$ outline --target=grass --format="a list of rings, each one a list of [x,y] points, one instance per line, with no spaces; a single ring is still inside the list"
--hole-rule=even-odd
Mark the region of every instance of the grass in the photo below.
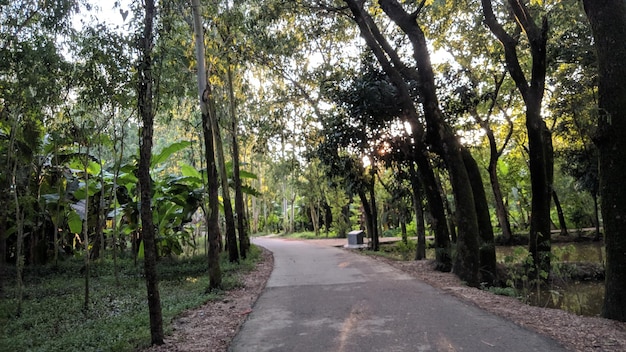
[[[116,286],[113,274],[112,259],[102,259],[91,264],[89,310],[84,312],[84,276],[81,272],[82,259],[70,258],[56,266],[50,265],[27,268],[24,276],[25,286],[22,315],[15,317],[16,307],[14,274],[10,281],[3,284],[5,290],[0,293],[0,351],[133,351],[150,345],[150,338],[145,281],[141,262],[135,267],[131,258],[118,261],[120,285]],[[210,300],[218,299],[223,292],[204,293],[208,286],[207,259],[203,256],[180,259],[162,259],[159,263],[159,285],[165,333],[170,332],[172,319],[185,310],[199,306]],[[254,246],[249,258],[239,264],[228,263],[226,257],[221,258],[224,291],[239,286],[238,273],[251,270],[260,257],[260,250]]]
[[[318,235],[317,237],[313,231],[304,231],[302,232],[297,232],[285,234],[286,233],[281,233],[277,234],[279,238],[280,237],[284,238],[301,239],[318,239],[333,238],[337,238],[336,232],[332,231],[331,230],[328,234],[324,231],[320,231],[319,237]]]

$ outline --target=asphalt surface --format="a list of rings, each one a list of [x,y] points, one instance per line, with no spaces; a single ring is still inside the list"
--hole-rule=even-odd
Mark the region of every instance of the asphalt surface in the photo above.
[[[390,266],[346,250],[303,242],[264,238],[257,238],[253,242],[270,250],[274,255],[274,268],[266,287],[230,348],[234,352],[280,351],[291,352],[335,351],[342,352],[383,351],[387,352],[414,351],[524,351],[566,351],[558,343],[463,302]]]

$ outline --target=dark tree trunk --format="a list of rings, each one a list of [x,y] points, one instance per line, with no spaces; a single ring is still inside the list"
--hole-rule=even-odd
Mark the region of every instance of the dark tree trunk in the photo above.
[[[402,215],[401,214],[400,219],[401,237],[404,244],[408,244],[408,237],[407,233],[406,220],[404,215]]]
[[[599,241],[601,236],[599,210],[598,197],[596,193],[595,193],[591,196],[593,197],[594,205],[594,214],[595,230],[594,241]]]
[[[221,134],[217,120],[217,116],[211,89],[210,83],[207,81],[207,93],[210,97],[208,98],[209,104],[209,114],[213,131],[213,138],[218,164],[218,170],[220,178],[222,191],[222,201],[223,205],[226,235],[226,245],[228,252],[230,262],[239,262],[239,251],[237,241],[236,228],[231,200],[227,174]]]
[[[415,215],[417,238],[417,244],[415,260],[421,260],[426,259],[426,238],[425,233],[424,210],[422,202],[422,188],[413,164],[411,163],[409,167],[410,180],[412,189],[414,212],[415,210]]]
[[[497,174],[497,163],[490,163],[488,170],[491,185],[495,200],[495,205],[496,214],[502,233],[502,239],[505,244],[509,244],[511,240],[512,236],[512,232],[507,208],[505,203],[504,203],[501,189],[498,175]]]
[[[551,249],[550,236],[550,209],[553,175],[553,154],[551,134],[541,116],[541,104],[544,92],[546,69],[546,48],[548,28],[547,16],[543,18],[540,27],[536,24],[530,12],[523,1],[508,0],[508,5],[517,24],[524,32],[528,39],[532,61],[530,82],[528,81],[518,59],[518,39],[508,34],[502,25],[496,19],[490,0],[481,0],[486,23],[491,31],[504,46],[506,66],[520,93],[526,106],[526,124],[528,136],[529,151],[529,164],[532,192],[529,249],[534,261],[535,270],[533,274],[537,277],[541,271],[550,273],[550,253]]]
[[[556,207],[558,216],[560,231],[560,235],[563,236],[567,236],[569,235],[565,218],[562,207],[557,194],[555,190],[553,190],[552,193],[552,197]]]
[[[318,237],[320,233],[319,214],[319,212],[313,203],[311,203],[310,205],[309,203],[310,210],[310,214],[315,236]]]
[[[462,152],[470,181],[472,186],[479,228],[479,246],[480,278],[481,282],[490,285],[494,285],[497,280],[495,241],[488,204],[479,168],[476,162],[467,149],[463,148]]]
[[[202,127],[205,149],[205,155],[207,166],[207,177],[208,207],[205,211],[208,248],[208,263],[209,285],[207,291],[221,288],[222,282],[222,274],[220,266],[219,257],[222,248],[219,221],[219,191],[218,177],[215,156],[213,125],[211,121],[210,111],[213,103],[210,87],[207,81],[207,74],[205,61],[204,38],[204,31],[199,12],[199,0],[192,0],[193,25],[194,29],[197,65],[197,75],[199,103],[202,117]]]
[[[416,165],[418,166],[417,175],[421,181],[426,199],[429,211],[432,217],[431,227],[434,234],[435,241],[436,269],[440,271],[449,272],[452,268],[451,243],[451,239],[446,217],[445,209],[434,171],[426,156],[421,153],[415,153],[416,159]]]
[[[144,270],[146,281],[150,322],[151,342],[154,346],[164,344],[164,337],[160,299],[156,266],[157,254],[155,250],[155,230],[153,225],[151,201],[152,197],[152,188],[150,174],[150,166],[152,151],[154,108],[153,104],[154,84],[152,57],[154,34],[153,29],[156,13],[154,0],[145,0],[144,5],[145,12],[143,34],[139,42],[140,48],[140,62],[138,66],[139,81],[138,88],[138,107],[143,125],[141,131],[140,159],[138,169],[138,177],[140,185],[142,231],[144,243]]]
[[[379,250],[379,244],[380,246],[379,237],[379,232],[378,215],[376,202],[375,189],[375,175],[372,171],[372,179],[371,184],[368,185],[370,197],[372,217],[372,225],[373,229],[372,240],[372,250],[377,251]]]
[[[513,124],[510,118],[506,117],[509,125],[509,130],[502,146],[498,149],[495,136],[489,124],[489,118],[483,120],[479,118],[478,112],[475,112],[475,116],[480,123],[488,138],[489,143],[490,155],[488,170],[492,192],[494,196],[496,216],[502,232],[502,239],[505,244],[509,244],[512,237],[512,232],[507,208],[502,195],[497,169],[499,159],[502,154],[512,135],[513,131]],[[495,96],[498,95],[505,75],[502,75],[502,77],[496,80]],[[489,113],[490,116],[495,105],[496,98],[494,97]]]
[[[205,157],[207,161],[207,168],[208,208],[205,214],[206,222],[208,246],[208,261],[209,287],[207,291],[221,288],[222,284],[222,273],[220,265],[219,256],[222,247],[221,242],[221,235],[219,223],[219,188],[217,170],[215,159],[212,129],[208,114],[202,112],[202,118],[203,134],[205,142]]]
[[[239,248],[240,256],[244,259],[246,259],[250,244],[248,233],[247,217],[245,211],[244,202],[240,172],[239,151],[238,132],[234,91],[232,79],[232,72],[229,63],[227,71],[229,90],[229,97],[231,117],[232,150],[233,168],[233,179],[235,191],[235,212],[237,216],[237,229],[239,240]]]
[[[6,215],[5,211],[0,211],[0,296],[2,296],[4,292],[4,283],[7,278],[5,274],[6,256]]]
[[[537,273],[541,271],[550,273],[551,235],[551,222],[550,215],[552,188],[552,168],[553,162],[551,137],[546,125],[539,115],[539,106],[533,114],[527,109],[527,125],[529,145],[529,153],[532,195],[531,204],[531,210],[529,250],[533,257]]]
[[[600,199],[604,225],[606,252],[605,297],[602,315],[607,318],[626,322],[626,248],[626,237],[624,233],[626,226],[626,189],[623,178],[626,173],[626,83],[626,47],[623,42],[626,37],[626,2],[622,0],[583,0],[584,7],[594,35],[598,61],[599,75],[599,85],[598,89],[599,103],[598,129],[595,142],[599,150]]]
[[[437,190],[441,199],[442,199],[444,209],[446,216],[446,224],[448,231],[450,234],[450,239],[452,243],[457,243],[457,236],[455,218],[455,212],[452,208],[448,199],[448,195],[444,188],[440,178],[439,173],[433,172],[435,178]]]
[[[373,222],[373,216],[371,208],[365,192],[363,189],[359,189],[358,194],[362,204],[365,217],[366,229],[366,234],[369,238],[370,246],[372,246],[374,242],[374,238],[373,237],[375,232]]]

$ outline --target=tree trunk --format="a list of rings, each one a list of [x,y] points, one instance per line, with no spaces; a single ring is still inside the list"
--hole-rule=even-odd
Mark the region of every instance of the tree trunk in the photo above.
[[[366,235],[369,237],[370,247],[373,245],[374,236],[374,232],[373,215],[371,207],[366,195],[365,191],[363,189],[359,189],[358,193],[362,204],[365,217]]]
[[[489,285],[495,285],[497,280],[495,241],[488,204],[479,168],[476,162],[467,148],[463,148],[462,152],[464,160],[470,180],[474,197],[475,205],[479,228],[479,249],[480,277],[481,283],[486,283]]]
[[[476,111],[475,116],[485,131],[489,141],[490,155],[488,170],[492,192],[494,196],[495,204],[496,216],[502,232],[502,239],[505,244],[509,244],[512,237],[512,232],[507,208],[504,202],[497,171],[498,161],[503,151],[511,137],[513,132],[513,125],[511,120],[507,117],[509,125],[509,131],[504,143],[498,151],[495,136],[492,129],[490,128],[488,120],[482,120],[478,118],[478,114]],[[496,87],[495,94],[498,95],[504,78],[504,74],[501,79],[496,81]],[[495,97],[492,104],[495,106]]]
[[[239,251],[237,243],[236,229],[230,193],[226,168],[226,164],[220,128],[217,119],[217,115],[210,85],[207,80],[207,90],[209,106],[209,114],[212,127],[213,137],[217,160],[219,176],[221,182],[222,194],[222,200],[224,213],[226,236],[226,244],[229,255],[229,262],[239,262]]]
[[[18,190],[19,188],[17,182],[17,161],[14,161],[14,164],[12,168],[11,185],[14,200],[15,209],[16,233],[17,238],[16,243],[15,258],[16,256],[16,282],[17,290],[16,294],[17,298],[16,307],[16,315],[17,317],[21,316],[22,311],[23,295],[24,288],[23,279],[24,257],[23,252],[24,226],[24,215],[20,205]],[[13,139],[11,139],[9,151],[9,154],[11,154]],[[15,125],[10,135],[13,137],[15,133]]]
[[[415,260],[419,260],[426,259],[426,245],[424,215],[424,211],[422,201],[422,188],[413,164],[409,164],[409,172],[411,185],[412,189],[413,203],[415,213],[417,244]]]
[[[439,173],[433,170],[433,174],[435,178],[435,184],[439,193],[439,196],[442,200],[442,202],[446,216],[445,218],[448,231],[450,235],[450,239],[452,243],[457,243],[457,234],[456,230],[457,226],[455,222],[455,212],[452,208],[448,199],[448,195],[442,183]]]
[[[7,218],[5,210],[0,210],[0,295],[2,295],[4,290],[4,283],[6,279],[5,276],[6,252],[6,222]]]
[[[599,210],[598,197],[596,193],[595,193],[591,196],[593,197],[594,205],[594,210],[595,230],[594,241],[599,241],[601,236]]]
[[[453,266],[453,271],[471,286],[477,286],[479,282],[479,239],[478,217],[475,207],[475,201],[469,175],[462,154],[462,148],[457,137],[446,123],[438,101],[435,82],[426,40],[423,32],[416,20],[416,15],[408,14],[397,0],[379,0],[382,9],[389,17],[407,36],[413,47],[413,55],[418,73],[417,77],[420,85],[419,94],[427,127],[428,139],[438,154],[442,156],[445,161],[450,177],[456,204],[456,215],[458,230],[456,248],[456,255]]]
[[[210,91],[210,87],[207,83],[207,73],[205,60],[204,37],[204,32],[199,12],[199,0],[192,0],[192,8],[196,50],[198,90],[199,102],[202,118],[202,128],[205,147],[205,154],[207,169],[208,210],[205,211],[206,221],[208,248],[208,262],[209,286],[207,291],[220,288],[222,283],[222,274],[219,261],[219,255],[221,247],[221,237],[219,225],[219,189],[212,127],[209,104],[212,103],[212,96]]]
[[[539,106],[533,114],[527,109],[527,125],[529,145],[529,155],[532,193],[531,206],[531,216],[529,246],[529,250],[533,257],[537,274],[543,272],[550,273],[551,233],[551,222],[550,215],[552,188],[552,166],[553,162],[551,137],[546,125],[539,115]]]
[[[309,204],[310,209],[310,213],[313,227],[315,236],[318,237],[320,233],[319,224],[319,213],[313,203]]]
[[[89,237],[89,203],[90,199],[89,194],[89,175],[87,170],[89,162],[88,158],[85,158],[84,163],[84,167],[83,171],[85,176],[85,201],[83,225],[83,233],[84,251],[85,249],[84,258],[84,273],[85,277],[84,296],[84,300],[83,309],[85,312],[89,310],[89,294],[90,264]],[[90,155],[89,145],[86,151],[86,155]]]
[[[499,178],[497,174],[497,160],[494,164],[490,162],[488,169],[489,176],[493,194],[494,194],[496,215],[502,232],[503,243],[508,244],[510,243],[512,236],[512,232],[507,208],[504,202],[500,185]]]
[[[250,244],[248,230],[247,218],[244,207],[244,202],[240,172],[239,153],[238,130],[233,82],[232,72],[229,58],[227,61],[227,74],[229,93],[229,99],[231,124],[232,146],[233,172],[233,179],[235,191],[235,211],[237,215],[237,229],[239,240],[239,246],[240,256],[245,260]]]
[[[560,235],[563,236],[568,236],[569,234],[567,228],[567,226],[562,207],[557,194],[555,190],[553,190],[552,193],[552,197],[554,201],[558,216],[560,231]]]
[[[150,167],[152,150],[153,124],[155,111],[154,102],[154,85],[152,55],[154,36],[153,28],[156,15],[154,0],[145,0],[144,5],[145,12],[143,33],[139,43],[140,55],[138,69],[139,78],[138,87],[138,110],[142,120],[140,154],[138,173],[141,200],[141,213],[142,233],[144,244],[144,270],[146,281],[150,321],[151,343],[156,346],[164,343],[164,337],[161,307],[156,266],[157,253],[155,251],[155,231],[153,223],[151,202],[152,198],[152,189],[150,173]]]
[[[541,104],[544,92],[546,69],[546,48],[548,28],[547,16],[543,18],[540,27],[535,23],[531,13],[526,7],[525,2],[509,0],[508,4],[514,18],[528,38],[532,60],[531,75],[529,82],[526,77],[518,58],[518,39],[508,34],[504,28],[496,19],[490,0],[481,0],[485,21],[491,31],[504,46],[506,66],[518,89],[524,101],[526,108],[526,123],[529,147],[529,164],[532,192],[529,249],[534,261],[534,276],[539,277],[541,271],[550,273],[550,209],[553,175],[553,154],[551,134],[541,116]]]
[[[626,75],[626,47],[623,42],[626,37],[626,3],[622,0],[583,0],[584,6],[594,35],[598,61],[599,75],[599,85],[598,89],[599,103],[598,129],[595,142],[599,150],[600,198],[604,225],[606,252],[605,296],[602,316],[621,321],[626,321],[626,248],[626,237],[623,233],[626,228],[626,191],[623,178],[626,173],[626,158],[624,154],[626,149]]]
[[[368,185],[369,192],[371,205],[373,234],[371,235],[372,241],[372,250],[377,251],[380,249],[379,231],[378,216],[378,211],[376,202],[375,187],[375,173],[372,169],[372,175],[371,184]]]
[[[344,0],[353,14],[355,21],[361,30],[361,34],[388,76],[398,91],[398,102],[406,113],[404,117],[411,125],[411,129],[416,145],[416,161],[420,167],[429,163],[424,161],[425,155],[420,154],[427,152],[424,143],[424,132],[420,116],[415,107],[404,77],[420,82],[424,110],[430,122],[441,122],[436,118],[440,112],[436,103],[436,95],[434,100],[425,98],[433,98],[434,90],[434,78],[428,71],[432,72],[427,50],[421,52],[425,56],[415,60],[420,65],[418,69],[419,73],[403,64],[398,54],[386,40],[364,9],[361,4],[353,0]],[[381,7],[391,7],[397,10],[392,16],[388,14],[390,18],[401,17],[403,30],[408,28],[422,32],[415,22],[415,19],[404,11],[397,2],[381,2]],[[478,272],[478,257],[464,256],[464,260],[469,260],[468,265],[469,271],[461,273],[461,275],[470,274],[465,279],[472,284],[477,284]],[[441,255],[445,258],[449,253],[445,247],[438,247],[442,249]],[[477,230],[474,234],[476,244],[475,253],[477,252]],[[429,183],[425,183],[427,190],[426,195],[430,194]],[[432,172],[429,165],[426,170]],[[426,69],[423,76],[421,69]],[[474,213],[473,206],[469,213]],[[458,170],[463,173],[464,167]],[[440,238],[447,243],[448,239]],[[461,251],[466,254],[472,251]],[[468,228],[469,234],[473,228]],[[465,190],[470,190],[469,185]],[[460,183],[463,178],[459,177]],[[426,59],[423,63],[421,59]]]

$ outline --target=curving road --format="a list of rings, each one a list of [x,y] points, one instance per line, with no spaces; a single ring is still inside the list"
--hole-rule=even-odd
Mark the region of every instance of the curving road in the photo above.
[[[280,351],[293,352],[334,351],[341,352],[383,351],[388,352],[413,351],[494,351],[519,352],[538,351],[566,351],[558,343],[458,300],[388,265],[345,250],[297,241],[257,237],[253,242],[270,250],[274,255],[274,268],[266,287],[230,348],[234,352]]]

